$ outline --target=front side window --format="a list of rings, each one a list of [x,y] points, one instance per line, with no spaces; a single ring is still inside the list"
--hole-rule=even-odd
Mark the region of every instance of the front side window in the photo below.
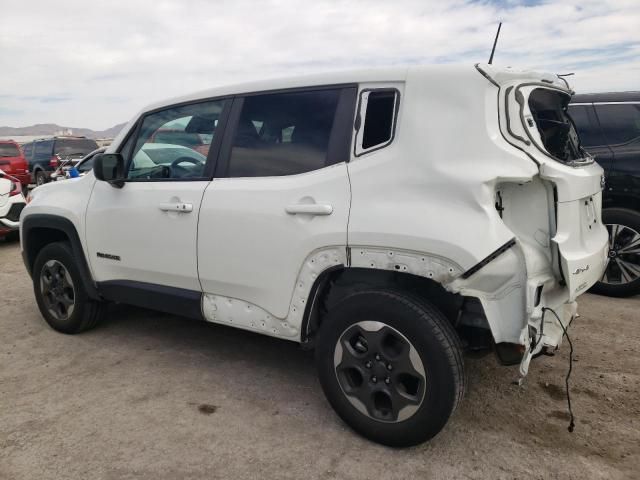
[[[596,104],[595,106],[602,130],[609,144],[616,145],[628,143],[640,137],[640,104]]]
[[[129,164],[127,178],[134,180],[204,179],[207,156],[216,131],[218,121],[226,101],[218,100],[174,107],[147,115],[142,121]]]
[[[24,145],[23,149],[25,157],[25,158],[30,159],[32,155],[33,151],[33,144],[31,143]]]
[[[314,91],[271,94],[250,96],[245,98],[233,141],[227,177],[253,177],[278,176],[298,174],[322,168],[327,165],[327,153],[340,93],[338,89],[327,89]]]
[[[76,169],[81,173],[85,173],[93,169],[93,165],[95,158],[95,156],[99,153],[101,153],[105,150],[100,150],[96,151],[94,151],[91,155],[87,157],[80,163],[76,166]]]

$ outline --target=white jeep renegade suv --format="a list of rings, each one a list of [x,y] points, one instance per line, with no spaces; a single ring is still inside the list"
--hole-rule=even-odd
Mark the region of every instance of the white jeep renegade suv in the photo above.
[[[137,115],[103,155],[96,158],[92,175],[36,188],[22,216],[22,251],[43,317],[57,331],[76,334],[93,326],[104,315],[106,302],[118,301],[245,329],[315,347],[319,379],[329,401],[343,420],[364,436],[387,445],[412,445],[433,437],[443,428],[464,392],[463,347],[493,346],[505,363],[519,363],[521,375],[526,375],[531,358],[546,348],[557,348],[576,311],[576,299],[602,275],[607,253],[607,232],[600,221],[602,169],[581,149],[566,108],[572,93],[566,81],[554,75],[477,65],[462,67],[418,67],[360,71],[224,87],[154,105]]]

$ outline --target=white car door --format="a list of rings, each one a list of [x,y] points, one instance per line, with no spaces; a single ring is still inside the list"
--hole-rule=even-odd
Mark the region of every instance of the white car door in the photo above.
[[[200,213],[198,240],[198,268],[204,295],[203,311],[207,319],[282,337],[297,337],[300,327],[286,322],[298,274],[315,251],[326,249],[328,263],[343,263],[346,247],[350,192],[346,163],[349,157],[356,87],[334,87],[250,95],[234,100],[214,179],[205,192]]]
[[[213,172],[212,160],[218,147],[216,128],[217,122],[226,105],[230,106],[230,100],[216,100],[166,108],[144,116],[133,133],[120,150],[127,164],[126,179],[123,188],[116,188],[106,182],[97,181],[89,202],[86,218],[86,238],[91,268],[96,281],[107,287],[117,285],[145,289],[149,286],[157,285],[201,292],[197,271],[196,249],[198,216],[202,197]],[[162,133],[162,144],[156,138]]]

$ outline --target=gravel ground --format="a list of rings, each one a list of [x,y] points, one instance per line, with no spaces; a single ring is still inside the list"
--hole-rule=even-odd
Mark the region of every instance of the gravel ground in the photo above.
[[[315,376],[312,353],[300,350],[296,344],[210,324],[123,306],[113,306],[108,321],[94,330],[78,336],[64,336],[48,328],[37,311],[29,279],[21,262],[17,241],[0,244],[0,479],[185,479],[189,478],[274,479],[549,478],[636,478],[640,469],[640,351],[640,298],[612,299],[590,295],[581,296],[580,317],[571,328],[576,361],[571,382],[576,425],[575,433],[568,433],[564,379],[568,364],[568,344],[554,356],[536,359],[522,388],[511,383],[517,376],[516,367],[499,367],[493,355],[466,359],[468,387],[465,400],[443,432],[429,443],[410,449],[394,450],[368,442],[350,431],[336,416],[324,398]]]

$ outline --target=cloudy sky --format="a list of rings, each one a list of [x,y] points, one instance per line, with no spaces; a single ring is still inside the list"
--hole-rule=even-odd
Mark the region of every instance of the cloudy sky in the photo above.
[[[4,2],[0,19],[0,125],[23,126],[38,123],[57,123],[65,126],[104,129],[129,119],[138,109],[153,101],[227,83],[278,76],[368,66],[421,63],[486,63],[498,20],[504,22],[494,63],[498,65],[526,66],[558,73],[576,72],[571,82],[578,92],[640,89],[640,7],[638,0],[446,1],[418,0],[323,1],[265,0],[260,1],[174,0],[136,0],[82,1],[21,0]]]

